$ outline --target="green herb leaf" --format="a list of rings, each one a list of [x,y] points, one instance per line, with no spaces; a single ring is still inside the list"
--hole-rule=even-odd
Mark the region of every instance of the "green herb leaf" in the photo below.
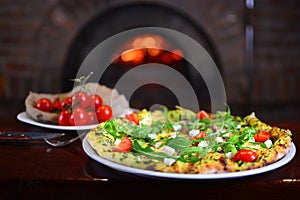
[[[188,139],[183,137],[178,137],[178,136],[169,140],[168,141],[167,145],[175,149],[180,151],[184,151],[191,146],[192,141]]]
[[[108,133],[112,135],[114,138],[118,138],[118,136],[119,136],[115,126],[114,120],[110,120],[106,121],[103,127],[103,131]]]
[[[162,161],[165,159],[163,158],[170,158],[177,159],[177,157],[166,155],[168,154],[160,153],[156,152],[152,150],[150,146],[148,146],[144,148],[143,148],[139,145],[138,141],[135,140],[133,143],[132,148],[133,151],[140,154],[145,156],[149,158],[156,159]]]

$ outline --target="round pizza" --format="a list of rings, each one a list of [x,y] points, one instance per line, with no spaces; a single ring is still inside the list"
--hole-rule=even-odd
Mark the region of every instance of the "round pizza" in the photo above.
[[[97,127],[89,131],[86,137],[87,141],[98,154],[101,157],[120,164],[136,168],[164,172],[191,174],[209,174],[235,172],[264,167],[281,159],[290,151],[292,140],[290,130],[287,130],[271,126],[259,120],[254,113],[244,117],[236,116],[232,115],[229,108],[224,112],[218,112],[211,114],[203,110],[196,113],[190,110],[180,107],[170,110],[164,107],[161,110],[149,111],[145,109],[141,111],[128,114],[123,117],[115,118],[102,123]]]

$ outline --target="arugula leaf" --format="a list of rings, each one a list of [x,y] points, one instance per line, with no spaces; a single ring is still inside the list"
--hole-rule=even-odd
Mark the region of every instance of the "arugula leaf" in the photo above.
[[[152,150],[150,146],[148,146],[144,148],[142,148],[138,142],[138,141],[134,140],[136,141],[133,141],[132,150],[137,153],[144,155],[149,158],[156,159],[162,161],[165,159],[163,158],[170,158],[177,159],[177,157],[172,156],[162,153],[154,152],[156,151]]]
[[[115,125],[114,120],[109,120],[107,121],[106,121],[103,127],[103,131],[108,133],[110,134],[115,138],[119,138],[119,135],[117,130],[116,129]]]
[[[249,141],[252,137],[253,139],[253,135],[257,132],[256,131],[253,127],[249,127],[245,128],[242,132],[242,133],[240,137],[240,141],[243,142]]]
[[[203,131],[207,129],[208,128],[209,128],[211,121],[210,119],[205,118],[201,120],[196,119],[198,120],[193,121],[193,122],[186,125],[186,126],[189,130],[196,129],[203,130]]]
[[[119,119],[115,119],[114,122],[116,131],[120,133],[124,133],[128,135],[130,135],[132,131],[137,125],[133,123],[126,120]]]
[[[151,126],[141,125],[141,127],[135,126],[131,133],[131,135],[135,138],[143,138],[143,139],[148,137],[149,134],[152,133],[152,129],[153,130]]]
[[[225,119],[227,119],[231,117],[231,111],[229,106],[227,104],[227,110],[226,114]]]
[[[237,150],[236,146],[232,143],[228,143],[224,145],[224,151],[225,153],[232,152],[234,155],[237,151]]]
[[[133,130],[131,130],[130,135],[131,135],[135,138],[143,138],[141,139],[149,138],[148,134],[156,134],[162,131],[163,128],[164,130],[164,124],[162,122],[158,121],[157,121],[153,123],[149,126],[145,125],[142,124],[139,128],[139,126],[135,126]]]
[[[188,139],[183,137],[178,137],[178,136],[174,138],[173,138],[169,140],[168,139],[167,145],[175,149],[180,151],[184,151],[188,148],[189,148],[192,143],[192,141]]]
[[[232,131],[233,135],[228,139],[228,143],[230,143],[234,144],[239,142],[239,136],[238,132],[234,131]]]
[[[206,153],[206,148],[202,147],[198,147],[194,146],[186,149],[184,149],[186,150],[182,152],[180,157],[179,160],[185,162],[189,162],[194,163],[200,160],[202,156],[204,156]]]

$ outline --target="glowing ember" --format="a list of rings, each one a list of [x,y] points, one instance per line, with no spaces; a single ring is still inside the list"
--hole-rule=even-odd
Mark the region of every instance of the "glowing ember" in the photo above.
[[[146,62],[147,58],[149,57],[156,58],[160,58],[155,60],[157,63],[160,59],[160,61],[164,63],[170,63],[174,62],[179,61],[181,60],[183,56],[183,52],[179,49],[175,49],[171,52],[166,51],[163,49],[170,49],[170,45],[162,36],[158,35],[147,35],[149,34],[145,35],[138,36],[132,40],[127,43],[124,44],[120,49],[122,53],[119,61],[126,63],[132,62],[136,64],[144,62]]]
[[[149,48],[147,51],[147,52],[150,56],[154,57],[160,54],[161,52],[161,50],[156,48]]]
[[[142,49],[130,49],[125,51],[121,54],[121,58],[123,62],[128,62],[132,61],[136,63],[137,63],[141,62],[144,58],[145,54],[145,51]]]
[[[181,50],[177,49],[175,50],[173,50],[172,55],[172,57],[173,59],[178,61],[182,59],[183,54]]]

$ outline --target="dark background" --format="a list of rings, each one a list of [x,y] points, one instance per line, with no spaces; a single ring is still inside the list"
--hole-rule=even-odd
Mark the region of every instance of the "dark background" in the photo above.
[[[220,70],[225,84],[228,102],[234,113],[244,115],[253,110],[264,120],[300,119],[300,66],[299,62],[300,52],[300,2],[296,0],[256,0],[253,9],[246,8],[245,1],[237,0],[189,0],[185,1],[177,0],[141,0],[137,1],[131,0],[116,1],[76,0],[0,0],[0,111],[0,115],[15,115],[24,109],[24,100],[29,91],[54,93],[64,91],[65,71],[76,71],[80,64],[79,60],[76,66],[68,66],[67,61],[74,47],[88,51],[86,47],[87,41],[79,41],[84,31],[96,21],[103,20],[99,27],[98,42],[113,35],[113,33],[135,27],[143,20],[147,21],[146,25],[157,25],[157,20],[151,20],[151,14],[158,17],[157,7],[171,14],[163,20],[165,24],[158,24],[163,27],[168,25],[197,39],[200,33],[206,37],[216,55],[216,62]],[[253,56],[247,57],[245,30],[250,24],[254,31]],[[118,19],[120,9],[130,20]],[[149,6],[146,12],[139,12],[138,5]],[[11,107],[11,113],[1,113],[2,107]],[[189,26],[180,18],[190,22]],[[138,23],[133,21],[139,17]]]

